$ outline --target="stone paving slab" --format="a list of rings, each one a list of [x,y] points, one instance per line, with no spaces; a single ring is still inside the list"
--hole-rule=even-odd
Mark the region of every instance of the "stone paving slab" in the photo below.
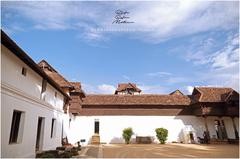
[[[82,149],[78,156],[73,157],[75,158],[103,158],[102,151],[102,145],[87,145],[89,146],[82,147]]]
[[[108,145],[104,145],[102,146],[103,152],[103,157],[106,158],[163,158],[169,158],[167,157],[174,158],[228,158],[239,158],[239,146],[237,145],[228,145],[230,144],[224,145],[209,145],[187,144],[167,144],[163,145],[159,144],[131,144],[127,145],[123,144],[110,144]]]

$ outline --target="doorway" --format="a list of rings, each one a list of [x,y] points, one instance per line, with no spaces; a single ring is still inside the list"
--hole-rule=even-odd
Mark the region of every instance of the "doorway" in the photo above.
[[[99,134],[99,120],[95,120],[94,127],[94,132],[95,134]]]
[[[42,150],[43,143],[44,129],[44,119],[43,117],[39,117],[38,120],[37,128],[37,132],[36,145],[35,150],[38,151]]]

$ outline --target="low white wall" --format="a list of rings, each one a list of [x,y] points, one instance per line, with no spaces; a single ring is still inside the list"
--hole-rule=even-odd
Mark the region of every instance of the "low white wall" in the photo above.
[[[176,116],[178,117],[172,116],[82,116],[78,116],[72,121],[70,129],[71,133],[69,141],[73,143],[78,141],[81,139],[86,139],[87,143],[91,143],[91,137],[94,133],[94,123],[95,119],[98,119],[100,123],[100,132],[101,142],[112,143],[124,143],[124,140],[122,138],[122,130],[128,127],[132,127],[134,132],[134,136],[151,136],[155,137],[155,142],[158,142],[155,136],[156,136],[155,129],[161,127],[168,129],[169,133],[168,142],[176,141],[179,142],[189,142],[184,133],[191,131],[194,133],[194,137],[196,141],[197,136],[202,136],[204,130],[204,126],[203,119],[199,117],[191,116]]]
[[[100,134],[101,142],[110,143],[124,143],[124,140],[122,138],[122,130],[128,127],[132,127],[134,132],[135,133],[131,142],[135,142],[135,136],[151,136],[155,137],[154,142],[158,142],[155,131],[156,128],[163,127],[167,129],[169,133],[167,142],[177,141],[178,142],[189,143],[190,141],[189,132],[191,131],[193,134],[195,142],[197,142],[197,137],[203,137],[203,133],[205,130],[204,120],[202,117],[190,116],[76,116],[71,122],[70,132],[69,137],[69,142],[74,143],[81,139],[85,139],[86,143],[91,143],[91,138],[94,133],[94,123],[95,119],[98,119],[100,123]],[[223,118],[227,132],[228,138],[235,138],[233,127],[231,120],[228,116]],[[211,137],[216,134],[214,123],[214,119],[220,119],[217,117],[208,117],[207,120],[210,133]]]

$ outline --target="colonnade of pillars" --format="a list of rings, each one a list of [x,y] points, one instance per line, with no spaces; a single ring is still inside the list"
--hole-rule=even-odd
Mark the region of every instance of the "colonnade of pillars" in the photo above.
[[[204,134],[205,134],[208,141],[210,140],[210,136],[209,129],[207,123],[207,116],[203,116],[204,119],[205,129],[206,130]],[[239,135],[238,132],[234,119],[234,117],[231,117],[234,130],[235,138],[235,139],[239,139]]]

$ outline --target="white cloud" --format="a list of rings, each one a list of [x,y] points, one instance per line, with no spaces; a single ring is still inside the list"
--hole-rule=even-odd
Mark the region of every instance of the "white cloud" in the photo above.
[[[84,84],[83,82],[82,86],[83,90],[88,94],[114,94],[114,93],[116,89],[117,88],[112,85],[108,84],[104,84],[98,85],[97,86],[89,84]],[[142,83],[140,85],[140,83],[136,86],[141,89],[143,94],[164,94],[169,93],[169,88],[163,87],[165,86],[157,85],[146,85]]]
[[[186,61],[191,62],[196,65],[201,65],[208,64],[211,60],[211,58],[213,54],[212,50],[216,47],[219,42],[219,39],[213,39],[210,35],[206,36],[202,35],[200,36],[196,36],[191,39],[190,42],[188,42],[187,41],[186,46],[179,47],[181,48],[176,47],[172,52],[178,52],[179,50],[183,50],[183,53],[181,54]]]
[[[166,72],[151,72],[153,73],[148,73],[147,76],[154,77],[161,77],[168,76],[172,75],[172,73]]]
[[[83,90],[86,91],[87,94],[114,94],[114,93],[116,89],[114,86],[107,84],[95,85],[83,83],[82,86]]]
[[[178,83],[190,82],[190,79],[189,79],[185,77],[171,77],[167,79],[166,82],[171,84]]]
[[[121,76],[126,80],[130,80],[130,77],[126,75]]]
[[[223,86],[224,86],[232,87],[239,91],[239,52],[238,33],[234,35],[229,37],[222,49],[221,49],[213,54],[210,58],[209,62],[210,68],[202,77],[203,79],[207,81],[211,84],[211,83]]]
[[[226,42],[226,46],[222,49],[214,54],[211,58],[211,60],[212,68],[219,69],[223,69],[225,68],[234,66],[239,64],[239,39],[238,34],[237,34],[232,37]]]
[[[97,88],[99,89],[100,93],[105,94],[114,94],[114,93],[116,89],[114,86],[106,84],[101,84],[103,85],[99,85]]]
[[[97,88],[92,85],[84,83],[80,84],[82,85],[82,89],[88,94],[94,94],[98,93],[98,92]]]
[[[140,93],[149,94],[162,94],[169,93],[167,88],[164,87],[160,85],[139,85],[138,87],[143,91]]]
[[[176,1],[168,2],[164,1],[158,2],[50,2],[44,1],[46,2],[3,2],[2,7],[3,13],[8,16],[3,16],[3,18],[9,19],[9,13],[14,12],[27,18],[33,21],[34,28],[39,29],[53,29],[57,30],[72,29],[80,30],[90,37],[88,38],[91,39],[107,36],[107,32],[102,32],[102,34],[91,32],[91,29],[98,28],[105,28],[110,26],[113,30],[118,28],[130,30],[139,30],[135,32],[127,32],[132,35],[132,36],[141,40],[149,41],[155,43],[160,42],[164,40],[193,34],[207,31],[220,30],[227,30],[238,26],[238,2],[220,2],[186,1]],[[112,25],[115,9],[124,9],[130,12],[129,16],[135,23],[127,25]]]
[[[194,88],[193,86],[186,86],[185,88],[187,92],[187,94],[192,94],[192,92]]]
[[[192,80],[192,81],[201,82],[203,82],[209,85],[218,86],[231,87],[237,90],[239,90],[239,35],[238,33],[233,35],[232,34],[224,41],[222,46],[219,47],[217,51],[212,52],[212,44],[210,44],[206,42],[207,40],[200,41],[198,45],[198,47],[195,47],[196,52],[191,52],[191,54],[182,54],[183,58],[186,58],[187,61],[191,61],[192,62],[197,66],[204,66],[205,69],[197,72],[194,76],[194,78],[192,77],[188,77],[193,79]],[[188,48],[185,48],[186,51],[193,51],[191,50],[192,46]],[[211,40],[212,42],[215,40]],[[193,45],[195,46],[197,45],[195,44]]]

